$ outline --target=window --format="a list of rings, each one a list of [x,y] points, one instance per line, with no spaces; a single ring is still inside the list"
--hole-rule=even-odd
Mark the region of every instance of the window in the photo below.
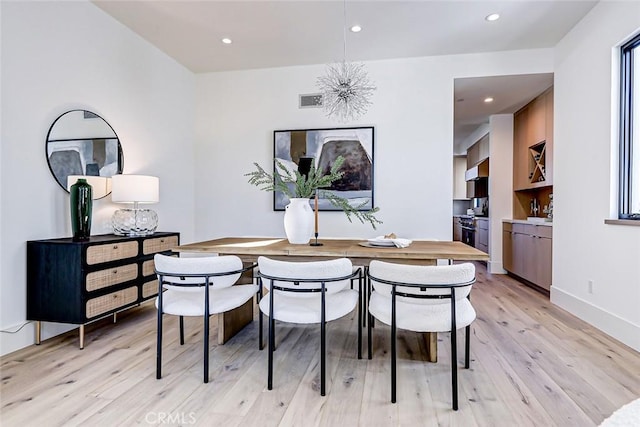
[[[620,125],[620,152],[619,219],[635,219],[640,220],[640,33],[621,47],[621,60]]]

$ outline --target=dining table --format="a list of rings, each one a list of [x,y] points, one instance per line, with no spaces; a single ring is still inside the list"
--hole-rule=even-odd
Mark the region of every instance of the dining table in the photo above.
[[[272,237],[223,237],[210,240],[182,245],[172,248],[173,252],[182,253],[229,255],[236,255],[246,264],[255,263],[260,256],[291,261],[311,261],[324,259],[349,258],[355,266],[367,268],[371,260],[380,260],[389,262],[419,265],[436,265],[440,259],[445,262],[460,261],[488,261],[490,257],[487,253],[458,241],[424,240],[412,240],[408,246],[400,247],[393,245],[380,246],[374,241],[366,239],[355,239],[327,238],[316,241],[322,245],[290,244],[286,238]],[[229,312],[219,315],[218,334],[218,341],[221,345],[229,339],[253,320],[253,304],[251,300],[242,306]],[[437,362],[437,333],[424,333],[429,361]]]

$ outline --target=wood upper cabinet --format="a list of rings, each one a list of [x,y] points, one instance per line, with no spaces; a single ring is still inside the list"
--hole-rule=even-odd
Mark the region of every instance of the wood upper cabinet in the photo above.
[[[553,88],[550,88],[520,110],[514,116],[514,190],[525,190],[548,186],[552,186],[553,132]]]
[[[480,143],[476,143],[470,147],[467,151],[467,169],[469,169],[480,161]]]
[[[533,100],[527,107],[528,111],[527,136],[528,146],[531,146],[546,140],[546,94],[544,94]]]
[[[527,149],[528,151],[527,137],[528,110],[525,108],[514,114],[514,135],[513,166],[514,190],[519,190],[527,188],[529,184],[528,175],[528,170]]]
[[[553,135],[554,129],[554,93],[552,89],[546,93],[546,118],[545,122],[546,126],[546,162],[545,160],[546,168],[546,181],[548,185],[552,185],[553,181],[553,166],[554,144],[554,139]]]
[[[467,197],[467,186],[465,181],[466,163],[466,157],[456,156],[453,159],[453,200],[466,199]]]
[[[477,164],[481,161],[485,159],[489,158],[490,143],[490,139],[489,134],[488,133],[470,147],[467,151],[467,169],[469,169]]]

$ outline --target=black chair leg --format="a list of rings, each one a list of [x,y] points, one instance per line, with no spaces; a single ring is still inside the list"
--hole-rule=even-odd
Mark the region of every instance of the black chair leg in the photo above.
[[[452,385],[452,404],[453,410],[458,410],[458,404],[457,381],[457,354],[456,337],[456,333],[455,329],[451,331],[451,353]]]
[[[465,368],[469,370],[470,364],[470,326],[469,324],[466,328],[465,333]]]
[[[262,298],[262,282],[260,278],[259,277],[258,282],[259,289],[256,296],[258,308],[259,316],[259,350],[263,350],[263,314],[260,308],[259,304]]]
[[[360,299],[364,307],[367,307],[367,300],[369,289],[369,285],[368,266],[365,266],[364,269],[363,280],[364,278],[364,288],[361,289]],[[366,312],[362,312],[362,320],[365,327],[367,323],[367,315],[368,311]]]
[[[205,314],[204,319],[204,376],[204,384],[209,382],[209,325],[209,316]]]
[[[397,362],[396,355],[397,357],[396,348],[396,330],[394,325],[391,329],[391,402],[396,403],[397,398],[396,391],[396,379],[397,381],[396,372],[396,366]]]
[[[269,322],[268,345],[269,349],[268,360],[268,390],[272,390],[273,386],[273,355],[275,343],[275,336],[274,338],[275,330],[274,310],[273,306],[274,302],[273,294],[273,290],[271,288],[269,298],[270,298],[269,317]]]
[[[371,360],[372,358],[372,329],[371,324],[372,326],[372,319],[373,317],[369,312],[367,308],[367,315],[368,319],[367,326],[367,337],[368,355],[368,359]]]
[[[320,392],[321,396],[325,396],[326,392],[325,376],[326,372],[326,328],[325,305],[325,297],[324,282],[323,287],[321,294],[321,353],[320,357],[321,361],[321,388]]]
[[[179,316],[179,325],[180,341],[180,345],[184,345],[184,318],[183,316]]]
[[[362,359],[362,338],[363,316],[363,312],[362,308],[363,308],[362,298],[359,298],[358,305],[358,359]],[[362,278],[359,278],[359,290],[361,296],[362,294]]]
[[[263,345],[263,315],[261,311],[259,309],[259,350],[263,350],[264,346]]]
[[[161,370],[162,348],[162,314],[161,310],[158,310],[157,327],[157,349],[156,362],[157,366],[156,373],[156,378],[159,379],[161,378]]]
[[[396,305],[395,284],[392,289],[391,317],[391,402],[396,404],[396,368],[397,358],[396,345]]]
[[[452,381],[452,404],[453,410],[458,410],[458,401],[457,378],[457,346],[456,323],[455,288],[451,288],[451,359]]]

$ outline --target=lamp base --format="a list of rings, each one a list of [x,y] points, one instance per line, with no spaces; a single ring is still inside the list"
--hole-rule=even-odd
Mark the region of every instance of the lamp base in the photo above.
[[[128,208],[115,211],[112,217],[112,224],[114,234],[122,236],[146,236],[151,235],[156,231],[158,224],[158,218],[155,211],[148,209],[130,209]]]

